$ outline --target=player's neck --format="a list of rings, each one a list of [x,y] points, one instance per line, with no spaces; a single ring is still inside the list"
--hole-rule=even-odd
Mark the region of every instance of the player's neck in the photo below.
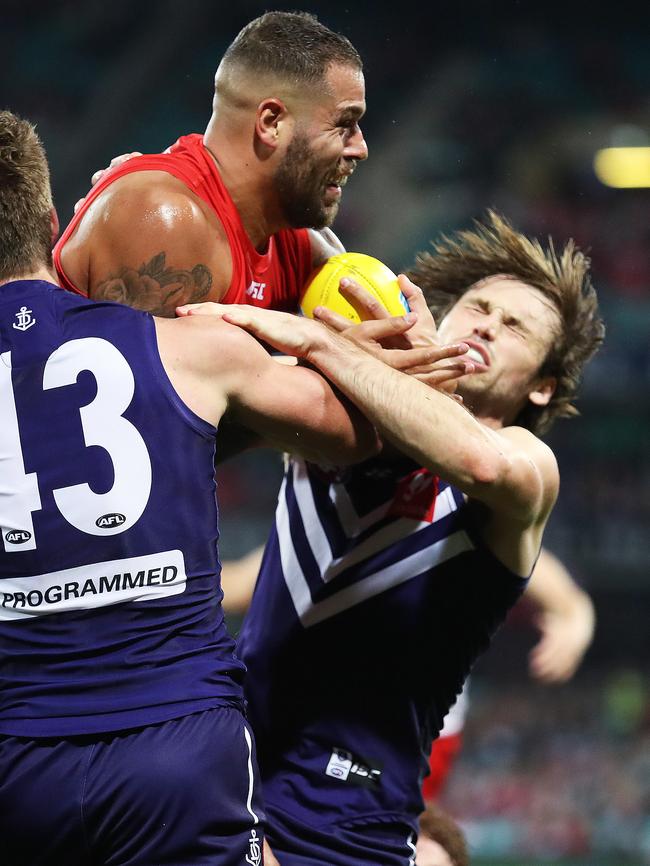
[[[0,280],[0,291],[2,286],[8,283],[18,281],[31,281],[35,280],[49,282],[58,285],[59,283],[54,271],[46,266],[43,266],[27,273],[16,274]]]
[[[488,416],[482,416],[478,413],[476,417],[479,422],[490,429],[494,430],[498,430],[503,429],[506,425],[502,419],[493,418]]]
[[[222,180],[237,209],[244,228],[252,244],[258,252],[265,252],[270,236],[280,230],[287,227],[275,202],[276,197],[269,177],[258,168],[256,155],[252,152],[249,159],[242,155],[241,149],[233,150],[232,142],[223,140],[210,131],[209,126],[204,137],[205,147],[216,165]]]

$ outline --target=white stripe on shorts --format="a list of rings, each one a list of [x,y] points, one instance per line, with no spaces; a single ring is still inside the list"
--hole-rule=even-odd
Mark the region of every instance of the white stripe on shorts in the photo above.
[[[249,782],[247,801],[246,807],[252,817],[255,825],[259,823],[259,818],[253,810],[252,807],[252,799],[254,782],[254,778],[252,760],[252,745],[251,734],[245,725],[244,727],[244,736],[247,744],[248,752],[248,757],[247,762]]]
[[[413,841],[414,835],[412,832],[407,839],[407,846],[411,849],[413,853],[408,862],[408,866],[415,866],[416,860],[415,861],[416,855],[416,847]]]

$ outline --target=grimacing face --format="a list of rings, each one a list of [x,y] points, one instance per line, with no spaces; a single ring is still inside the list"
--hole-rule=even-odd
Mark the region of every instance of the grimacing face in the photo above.
[[[333,65],[326,76],[326,87],[322,98],[311,105],[307,116],[298,119],[295,131],[275,175],[276,189],[287,224],[293,228],[308,227],[318,229],[331,225],[337,215],[343,187],[359,161],[367,158],[367,148],[358,123],[365,110],[365,89],[362,72],[352,67]]]
[[[545,405],[552,396],[554,385],[553,380],[540,380],[539,371],[560,328],[559,315],[552,302],[540,291],[505,274],[489,277],[477,283],[461,296],[441,323],[438,332],[442,343],[465,342],[470,348],[467,357],[475,363],[475,371],[459,380],[458,392],[478,418],[505,424],[511,423],[529,400],[539,405]]]

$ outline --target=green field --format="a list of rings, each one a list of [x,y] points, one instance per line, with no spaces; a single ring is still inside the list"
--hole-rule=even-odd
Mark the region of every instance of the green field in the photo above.
[[[472,866],[645,866],[642,862],[637,860],[614,858],[584,857],[586,858],[568,860],[564,859],[560,860],[554,860],[549,858],[543,859],[499,859],[471,858],[471,862]]]

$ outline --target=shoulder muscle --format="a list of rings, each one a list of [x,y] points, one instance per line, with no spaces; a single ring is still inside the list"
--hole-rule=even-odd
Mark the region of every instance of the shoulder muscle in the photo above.
[[[221,223],[205,204],[177,179],[163,172],[140,172],[127,175],[108,187],[91,206],[70,243],[71,250],[85,246],[88,264],[88,293],[93,299],[118,301],[160,315],[173,316],[175,307],[180,304],[221,298],[230,284],[232,269],[228,243]]]

